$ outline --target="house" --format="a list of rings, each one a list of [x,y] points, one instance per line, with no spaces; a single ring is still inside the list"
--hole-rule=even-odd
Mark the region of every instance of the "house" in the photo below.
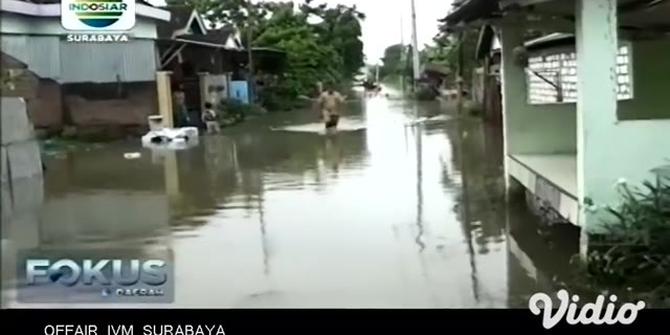
[[[205,102],[209,102],[215,105],[224,99],[236,99],[244,103],[248,103],[254,100],[251,96],[253,92],[260,93],[264,80],[262,73],[273,74],[279,73],[285,63],[286,54],[281,51],[269,48],[252,48],[255,80],[249,88],[249,51],[242,44],[239,29],[231,25],[223,25],[213,29],[198,11],[188,6],[174,5],[163,7],[171,13],[171,19],[158,25],[159,47],[159,69],[170,75],[170,91],[184,91],[187,109],[193,114],[199,114]]]
[[[582,229],[582,252],[606,234],[605,226],[613,219],[603,207],[616,205],[621,200],[615,186],[619,180],[635,185],[647,180],[656,181],[653,169],[666,164],[670,156],[670,109],[667,102],[670,74],[670,0],[469,0],[461,2],[446,18],[447,25],[454,30],[491,25],[501,43],[501,69],[506,180],[509,191],[524,189],[546,203],[568,221]]]
[[[476,68],[473,75],[472,90],[472,98],[474,102],[482,106],[484,113],[484,119],[489,122],[498,126],[502,126],[502,99],[501,95],[500,62],[501,58],[500,49],[500,43],[496,36],[494,29],[489,25],[485,25],[480,29],[478,41],[475,53],[475,57],[480,66]]]
[[[160,24],[158,28],[160,58],[159,59],[159,69],[170,72],[171,91],[182,90],[185,94],[187,109],[199,114],[205,101],[215,103],[219,100],[228,97],[230,93],[231,81],[243,78],[232,78],[239,75],[242,47],[239,30],[231,26],[226,26],[216,29],[209,29],[202,16],[193,8],[186,6],[169,6],[164,8],[171,13],[171,20]]]
[[[34,2],[11,0],[1,0],[1,40],[3,53],[25,64],[28,71],[38,79],[33,98],[27,99],[29,112],[36,127],[58,130],[67,124],[80,128],[95,127],[141,127],[146,125],[148,115],[156,111],[156,87],[155,78],[158,67],[156,42],[158,22],[170,20],[170,13],[141,1],[136,2],[136,23],[133,29],[126,32],[130,41],[118,43],[79,43],[68,41],[66,36],[72,32],[64,29],[61,25],[60,13],[61,7],[60,1],[54,0]]]

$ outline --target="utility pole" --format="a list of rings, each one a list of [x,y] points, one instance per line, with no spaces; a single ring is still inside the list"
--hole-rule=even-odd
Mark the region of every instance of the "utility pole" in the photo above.
[[[418,42],[416,21],[416,17],[415,0],[411,0],[412,29],[412,49],[413,55],[412,53],[413,61],[413,91],[416,92],[417,83],[420,78],[420,63],[418,47]]]
[[[402,15],[401,13],[400,21],[401,37],[400,35],[401,42],[401,46],[400,63],[403,67],[401,71],[401,86],[403,94],[405,93],[406,89],[406,75],[405,77],[406,69],[405,63],[406,49],[404,35],[404,20]]]
[[[247,41],[248,63],[248,81],[249,101],[252,105],[254,103],[255,95],[255,85],[254,64],[252,48],[253,39],[252,24],[253,21],[252,16],[252,0],[247,0]]]

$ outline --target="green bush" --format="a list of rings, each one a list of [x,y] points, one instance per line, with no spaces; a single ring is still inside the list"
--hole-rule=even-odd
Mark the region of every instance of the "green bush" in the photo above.
[[[275,86],[266,88],[260,98],[262,106],[266,108],[269,111],[286,111],[301,107],[303,103],[291,89],[282,85]]]
[[[243,121],[248,117],[257,115],[264,114],[265,110],[261,107],[255,104],[244,104],[237,100],[233,99],[222,99],[216,107],[218,118],[220,123],[225,126],[239,123]]]
[[[643,299],[649,304],[660,306],[670,306],[670,179],[659,179],[658,182],[644,182],[641,188],[631,187],[622,182],[618,186],[623,200],[620,206],[605,208],[614,220],[608,221],[606,240],[594,246],[587,256],[586,262],[579,262],[572,286],[572,290],[590,290],[594,292],[607,291],[629,296],[632,299]]]

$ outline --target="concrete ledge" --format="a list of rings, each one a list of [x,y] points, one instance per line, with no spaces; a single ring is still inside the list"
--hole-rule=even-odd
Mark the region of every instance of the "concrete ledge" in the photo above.
[[[7,151],[4,146],[0,146],[0,180],[3,185],[9,181],[9,174],[8,169],[9,167],[8,162]]]
[[[37,176],[42,176],[42,165],[39,145],[36,140],[30,140],[5,146],[7,153],[8,176],[13,184],[17,179],[26,178],[31,178]]]
[[[2,145],[25,141],[33,138],[33,128],[28,118],[26,103],[22,98],[14,97],[2,97],[1,111],[1,141]]]
[[[10,184],[2,181],[1,188],[1,211],[0,209],[3,225],[10,220],[7,219],[10,218],[12,213],[12,196],[10,190]],[[4,233],[4,226],[3,231]]]
[[[29,212],[18,215],[14,215],[7,220],[3,220],[3,237],[10,241],[12,246],[19,249],[33,248],[39,246],[41,241],[40,230],[40,218],[38,212]]]
[[[544,174],[542,170],[534,170],[513,157],[507,157],[508,163],[508,171],[505,172],[523,185],[529,192],[546,202],[561,216],[573,224],[579,226],[579,204],[574,194],[569,193],[566,189],[571,189],[570,185],[558,185],[563,179],[558,179],[558,184],[556,178],[551,178]],[[572,172],[566,171],[567,175]]]
[[[12,215],[23,215],[27,213],[37,213],[42,206],[44,199],[44,184],[42,176],[35,176],[37,177],[17,179],[12,182]]]

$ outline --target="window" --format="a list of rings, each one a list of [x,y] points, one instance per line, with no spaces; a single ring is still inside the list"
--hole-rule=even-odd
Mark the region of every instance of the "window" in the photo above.
[[[564,51],[532,56],[529,59],[526,72],[528,87],[528,99],[530,104],[573,103],[577,101],[577,82],[578,78],[576,53],[572,51]],[[624,100],[633,99],[631,56],[631,48],[628,43],[620,47],[617,57],[617,64],[618,100]]]

